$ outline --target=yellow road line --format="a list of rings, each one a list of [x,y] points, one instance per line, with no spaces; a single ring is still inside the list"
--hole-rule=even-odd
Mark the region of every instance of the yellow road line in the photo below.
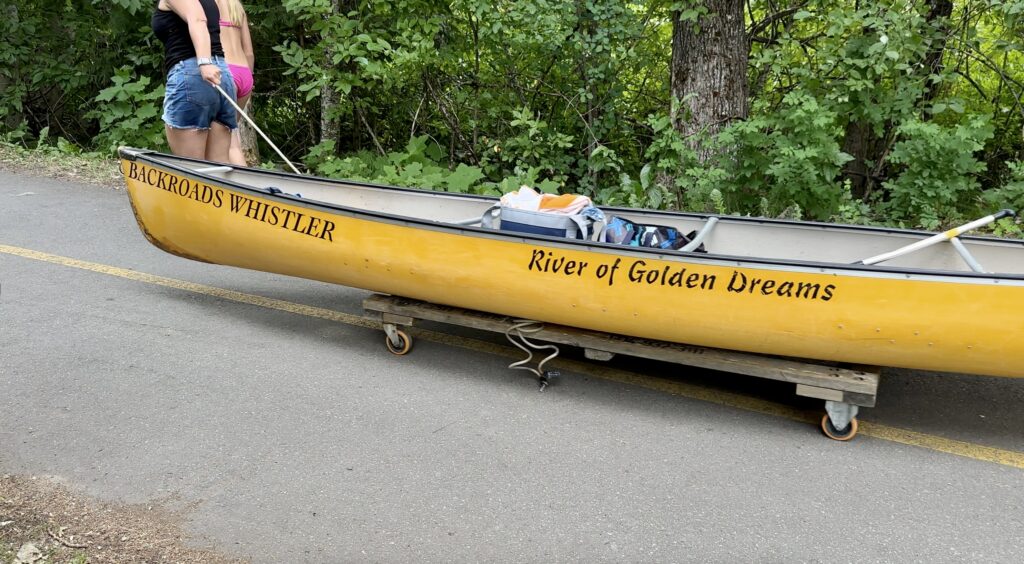
[[[17,247],[0,244],[0,252],[7,254],[205,295],[255,306],[367,328],[379,328],[379,323],[362,316],[214,287],[61,256]],[[570,371],[679,396],[803,422],[817,424],[821,415],[742,395],[679,382],[674,382],[610,367],[560,358],[551,365]],[[876,423],[861,421],[858,434],[964,457],[1024,469],[1024,453],[996,448],[944,438]],[[519,350],[498,344],[417,328],[414,335],[424,340],[511,358],[519,356]]]
[[[332,310],[254,295],[135,271],[122,268],[79,260],[27,249],[0,244],[0,252],[13,255],[123,278],[127,279],[210,296],[271,309],[353,325],[371,328],[379,328],[379,324],[365,318]]]

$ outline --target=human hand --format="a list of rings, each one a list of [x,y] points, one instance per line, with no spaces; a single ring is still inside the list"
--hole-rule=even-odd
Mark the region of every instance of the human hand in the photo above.
[[[217,65],[211,64],[205,64],[198,67],[203,79],[213,85],[219,86],[221,79],[221,70]]]

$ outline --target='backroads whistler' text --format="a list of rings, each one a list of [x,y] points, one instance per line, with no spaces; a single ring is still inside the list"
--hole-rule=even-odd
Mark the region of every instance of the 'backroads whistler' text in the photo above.
[[[334,222],[306,213],[298,212],[250,198],[240,194],[229,192],[226,203],[223,189],[185,178],[130,161],[129,166],[128,177],[185,198],[220,209],[227,203],[231,212],[239,214],[251,219],[309,236],[333,242],[333,233],[336,226]]]

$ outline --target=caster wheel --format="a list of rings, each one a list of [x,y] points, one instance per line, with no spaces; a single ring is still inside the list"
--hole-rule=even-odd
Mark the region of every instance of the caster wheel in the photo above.
[[[858,422],[856,418],[853,418],[848,426],[843,430],[836,429],[827,414],[822,417],[821,427],[825,435],[834,440],[841,441],[848,441],[854,437],[858,430]]]
[[[388,350],[395,355],[405,355],[412,349],[412,339],[404,331],[398,330],[396,331],[399,341],[399,345],[395,345],[388,336],[385,336],[385,342]]]

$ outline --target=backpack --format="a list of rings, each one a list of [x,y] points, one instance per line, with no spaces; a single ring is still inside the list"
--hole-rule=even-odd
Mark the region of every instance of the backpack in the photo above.
[[[696,230],[692,231],[688,234],[684,234],[674,227],[667,226],[639,224],[624,218],[612,215],[608,220],[600,240],[609,243],[651,248],[677,250],[688,244],[696,235]],[[692,252],[706,252],[703,243]]]

